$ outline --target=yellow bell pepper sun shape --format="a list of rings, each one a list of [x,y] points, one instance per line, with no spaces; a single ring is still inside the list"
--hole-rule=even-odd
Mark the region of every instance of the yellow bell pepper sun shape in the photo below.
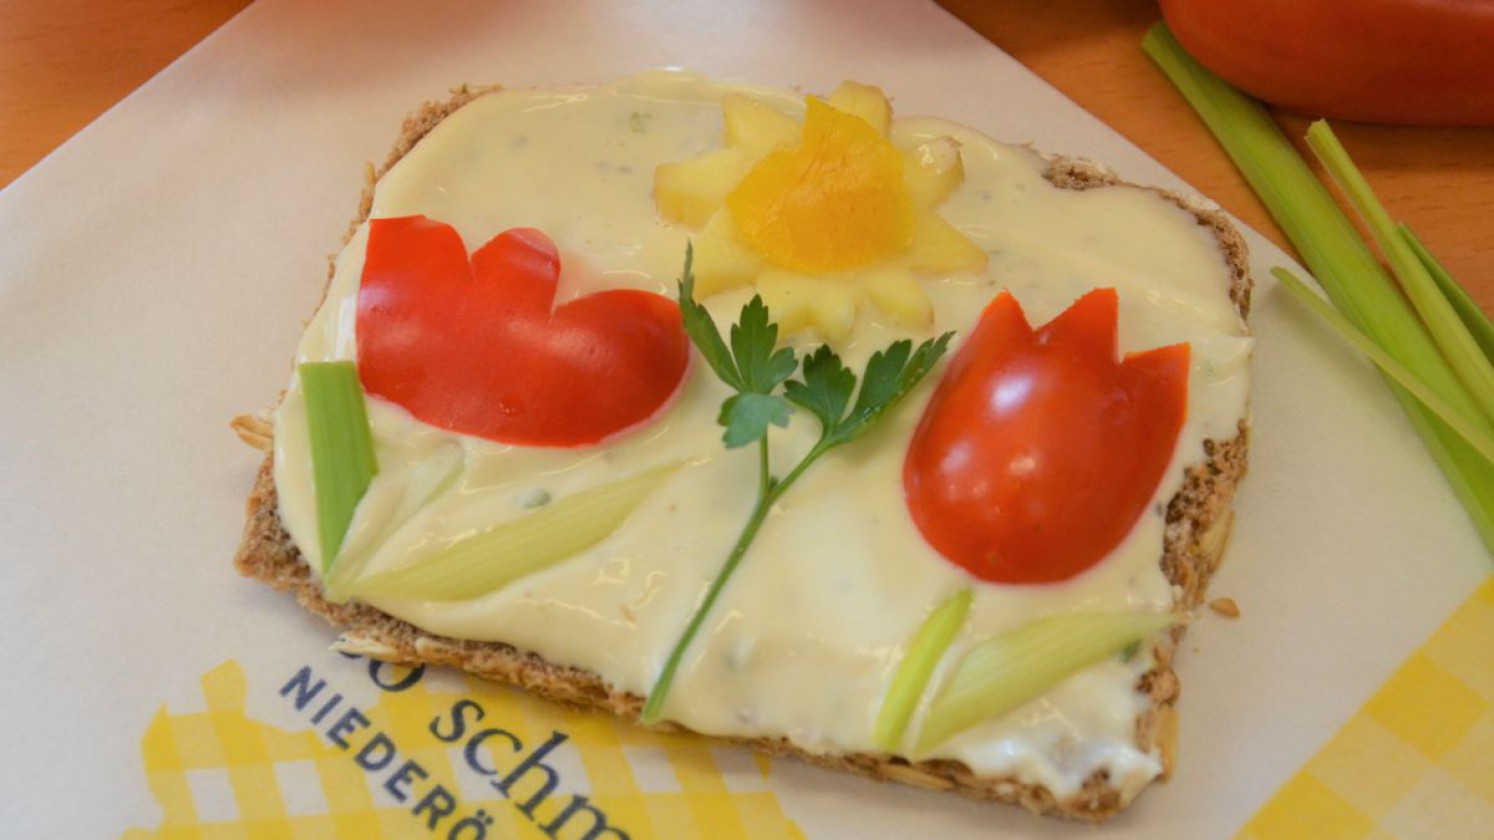
[[[664,219],[700,230],[694,238],[696,291],[700,297],[743,286],[754,286],[785,333],[812,330],[832,344],[847,338],[863,300],[903,327],[922,330],[932,324],[932,308],[918,277],[984,269],[987,254],[933,212],[964,180],[958,143],[942,137],[901,150],[887,137],[892,114],[884,94],[874,87],[846,82],[826,100],[809,97],[803,125],[748,96],[733,94],[723,100],[725,148],[695,159],[662,165],[655,173],[654,197]]]

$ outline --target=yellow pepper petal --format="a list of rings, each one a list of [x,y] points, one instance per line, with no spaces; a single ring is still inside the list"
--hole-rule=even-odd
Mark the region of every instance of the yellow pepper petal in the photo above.
[[[883,91],[878,87],[847,80],[831,93],[827,100],[828,104],[839,111],[857,116],[863,119],[883,136],[887,136],[891,125],[892,111],[890,103]]]
[[[679,162],[661,164],[655,171],[653,191],[659,214],[667,220],[698,229],[703,226],[742,177],[752,168],[755,159],[742,149],[727,148],[702,157]]]
[[[911,270],[901,265],[891,264],[867,270],[859,279],[867,297],[876,308],[902,326],[914,329],[926,329],[932,326],[934,313],[932,304]]]
[[[694,273],[696,280],[696,294],[703,298],[729,289],[753,284],[766,267],[761,256],[742,243],[730,212],[723,207],[708,220],[695,241]]]
[[[812,278],[791,272],[768,271],[757,279],[757,291],[783,333],[790,334],[811,329],[824,340],[833,344],[841,342],[848,338],[854,325],[862,293],[857,286],[829,278]]]
[[[948,274],[965,271],[976,271],[984,269],[988,260],[986,252],[937,214],[931,211],[925,211],[918,214],[914,222],[912,240],[908,251],[909,265],[916,274],[925,275]]]
[[[752,98],[742,94],[729,94],[722,100],[723,120],[723,140],[728,147],[739,147],[756,156],[764,155],[780,147],[791,146],[800,140],[801,128],[797,121]]]

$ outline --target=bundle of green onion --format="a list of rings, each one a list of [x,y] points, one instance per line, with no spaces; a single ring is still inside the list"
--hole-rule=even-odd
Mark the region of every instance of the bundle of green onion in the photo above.
[[[1308,130],[1308,143],[1368,227],[1376,245],[1395,274],[1395,280],[1260,104],[1235,90],[1189,57],[1163,23],[1150,30],[1141,44],[1205,122],[1295,246],[1338,311],[1332,310],[1285,267],[1272,272],[1288,289],[1369,356],[1387,375],[1394,393],[1463,504],[1489,551],[1494,550],[1494,325],[1407,228],[1393,222],[1326,123],[1318,120]]]

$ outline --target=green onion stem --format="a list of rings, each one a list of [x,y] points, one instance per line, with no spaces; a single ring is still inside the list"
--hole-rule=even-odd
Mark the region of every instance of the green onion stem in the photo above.
[[[492,592],[517,580],[557,564],[603,541],[623,525],[637,507],[681,467],[675,462],[565,496],[536,511],[461,539],[407,566],[375,574],[352,583],[352,595],[388,595],[438,601],[470,600]]]
[[[1453,398],[1448,392],[1462,392],[1429,335],[1396,289],[1371,249],[1359,237],[1356,229],[1263,108],[1206,70],[1183,51],[1164,24],[1158,23],[1143,40],[1143,49],[1165,72],[1205,122],[1304,259],[1337,308],[1360,329],[1421,375],[1424,368],[1433,373],[1421,377],[1448,398],[1472,404],[1465,392]]]
[[[433,500],[443,495],[457,483],[465,467],[464,459],[458,454],[441,473],[440,479],[415,503],[396,511],[377,526],[377,532],[370,535],[374,539],[365,539],[361,545],[345,546],[341,557],[323,580],[323,596],[328,602],[339,604],[347,602],[353,593],[353,588],[361,577],[379,542],[400,529],[417,513]]]
[[[1482,413],[1380,263],[1329,194],[1261,106],[1214,76],[1186,54],[1166,26],[1159,23],[1143,38],[1142,48],[1159,66],[1204,121],[1300,253],[1338,310],[1357,328],[1394,357],[1433,392],[1467,416]],[[1494,552],[1494,469],[1459,434],[1401,386],[1392,384],[1392,390],[1463,504],[1488,549]]]
[[[1041,618],[980,643],[969,650],[938,691],[923,722],[913,757],[920,757],[965,729],[1009,712],[1094,663],[1150,637],[1173,624],[1177,617],[1167,613],[1106,612],[1061,614]]]
[[[896,752],[907,726],[938,664],[967,619],[973,600],[973,590],[963,589],[932,611],[911,640],[889,686],[873,728],[873,743],[887,752]]]
[[[1303,281],[1286,268],[1276,267],[1271,272],[1288,290],[1374,362],[1385,374],[1412,394],[1456,431],[1488,461],[1494,464],[1494,436],[1479,428],[1476,418],[1466,418],[1430,390],[1408,370],[1345,319],[1326,302],[1313,293]]]
[[[1494,366],[1479,346],[1414,249],[1399,235],[1395,224],[1326,121],[1319,120],[1312,123],[1307,132],[1307,142],[1369,229],[1381,251],[1387,258],[1406,295],[1411,301],[1449,365],[1487,417],[1494,421]]]
[[[1479,345],[1486,357],[1494,360],[1494,324],[1481,308],[1455,280],[1424,244],[1405,223],[1398,225],[1398,233],[1426,268],[1444,296],[1457,312],[1462,321]]]
[[[302,363],[298,369],[307,416],[322,569],[324,575],[333,565],[357,507],[378,469],[363,394],[355,366],[350,362]]]

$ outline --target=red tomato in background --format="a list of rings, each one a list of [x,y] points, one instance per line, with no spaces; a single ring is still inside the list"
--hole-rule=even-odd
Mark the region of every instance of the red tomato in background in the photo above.
[[[1116,358],[1118,299],[1112,288],[1089,292],[1047,325],[1033,331],[1015,298],[1004,292],[987,307],[976,327],[949,364],[915,432],[904,463],[904,489],[911,516],[927,542],[948,559],[985,581],[1022,584],[1063,581],[1093,567],[1121,542],[1147,507],[1171,459],[1186,411],[1189,346],[1183,343]]]
[[[1262,100],[1308,115],[1358,121],[1416,125],[1494,125],[1494,0],[1161,0],[1162,15],[1178,40],[1193,57],[1227,81]]]

